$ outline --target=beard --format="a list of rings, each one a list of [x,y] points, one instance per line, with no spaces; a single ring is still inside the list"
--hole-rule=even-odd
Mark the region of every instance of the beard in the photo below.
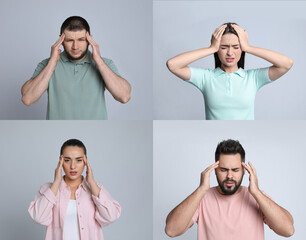
[[[242,174],[240,181],[238,182],[234,180],[230,179],[227,179],[222,182],[220,182],[219,178],[218,180],[218,176],[217,179],[218,183],[220,188],[224,194],[225,195],[233,195],[239,188],[241,184],[243,179],[243,175]],[[226,183],[233,183],[233,185],[228,187],[227,185],[226,187]]]
[[[67,52],[64,46],[64,49],[65,51],[68,59],[73,61],[77,61],[81,59],[87,54],[88,50],[89,43],[88,45],[87,43],[87,47],[85,51],[84,52],[83,51],[81,55],[77,57],[72,57],[74,56],[70,55],[68,51]]]

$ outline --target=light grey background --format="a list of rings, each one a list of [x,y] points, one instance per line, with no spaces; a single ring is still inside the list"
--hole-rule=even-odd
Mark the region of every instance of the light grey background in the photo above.
[[[304,240],[306,235],[305,222],[306,211],[304,186],[306,165],[305,160],[306,150],[305,146],[306,126],[304,121],[220,121],[154,121],[153,128],[154,141],[153,162],[153,189],[154,193],[153,204],[153,224],[154,240],[171,239],[164,233],[165,221],[168,213],[195,190],[199,185],[201,172],[214,163],[214,154],[217,144],[221,141],[231,138],[240,141],[246,152],[246,161],[250,161],[256,169],[260,188],[270,196],[281,206],[287,209],[293,216],[295,223],[295,234],[289,239]],[[197,238],[197,226],[196,224],[183,235],[174,239],[187,239],[191,240]],[[265,239],[283,239],[271,230],[265,225]],[[242,185],[249,186],[249,176],[246,172]],[[211,177],[211,186],[218,185],[213,171]]]
[[[103,229],[105,240],[133,239],[137,240],[152,239],[152,208],[153,204],[152,147],[152,121],[0,121],[1,166],[0,187],[1,191],[0,206],[0,239],[7,240],[25,239],[38,240],[44,239],[46,228],[34,222],[27,211],[30,203],[43,183],[54,181],[54,171],[58,163],[60,147],[65,140],[72,138],[77,138],[83,141],[87,149],[87,156],[93,170],[95,180],[102,183],[110,193],[122,205],[122,213],[120,219]]]
[[[20,89],[24,82],[30,79],[38,63],[42,60],[50,56],[51,47],[58,38],[61,24],[68,16],[79,15],[85,18],[89,23],[94,40],[99,44],[101,55],[114,61],[119,71],[120,75],[128,80],[132,86],[132,99],[126,104],[118,103],[106,90],[106,102],[109,119],[122,120],[147,120],[152,119],[153,104],[152,81],[152,0],[146,0],[90,0],[86,1],[76,0],[59,1],[61,0],[46,1],[32,0],[27,1],[7,0],[1,0],[0,19],[2,23],[0,43],[2,50],[0,66],[0,119],[46,119],[47,93],[45,93],[39,101],[30,107],[25,106],[21,101]]]
[[[154,1],[153,6],[153,83],[154,119],[205,119],[203,94],[194,86],[185,82],[174,75],[166,69],[166,61],[180,53],[209,46],[212,33],[217,27],[226,22],[236,22],[248,31],[249,41],[251,45],[273,50],[284,54],[294,59],[294,65],[288,73],[273,83],[265,86],[257,93],[255,104],[255,119],[270,119],[274,120],[283,119],[297,120],[306,119],[306,100],[304,75],[305,51],[303,47],[306,33],[302,30],[306,23],[306,16],[304,12],[306,5],[306,1]],[[245,69],[250,69],[270,66],[271,64],[260,58],[247,54],[246,59]],[[214,59],[212,55],[192,64],[190,66],[214,69]]]

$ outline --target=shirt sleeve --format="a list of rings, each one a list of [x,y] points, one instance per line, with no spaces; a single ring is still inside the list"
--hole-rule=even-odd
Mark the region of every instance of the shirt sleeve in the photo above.
[[[32,78],[35,78],[38,74],[39,76],[39,74],[46,66],[48,63],[49,59],[50,58],[46,59],[40,62],[37,66],[32,76]]]
[[[103,58],[104,61],[107,65],[113,72],[119,76],[120,76],[119,72],[114,62],[113,61],[113,60],[105,58]]]
[[[113,222],[120,217],[121,213],[121,207],[119,203],[115,200],[112,197],[108,191],[104,188],[102,184],[98,184],[101,190],[98,197],[97,197],[93,195],[92,196],[93,201],[96,207],[95,218],[102,227],[107,225]]]
[[[34,201],[31,202],[28,211],[33,220],[38,223],[47,226],[51,224],[53,219],[53,213],[52,211],[54,206],[56,205],[57,199],[53,192],[50,190],[51,183],[47,183],[47,184],[42,185],[39,191],[36,195]]]
[[[250,70],[252,75],[252,78],[255,82],[256,89],[257,91],[263,86],[267,84],[272,82],[269,78],[269,67],[265,67],[267,68],[262,68]]]
[[[198,207],[195,212],[192,218],[193,223],[198,222],[199,214],[199,207]]]
[[[207,82],[211,77],[211,73],[213,72],[209,69],[205,69],[189,67],[190,71],[190,78],[188,82],[192,84],[198,88],[201,92],[204,92],[205,86],[205,82]]]

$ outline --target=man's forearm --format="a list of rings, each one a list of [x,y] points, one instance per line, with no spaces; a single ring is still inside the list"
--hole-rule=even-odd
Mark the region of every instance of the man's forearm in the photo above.
[[[129,83],[123,78],[114,73],[101,58],[100,60],[96,62],[97,66],[102,77],[108,90],[116,100],[122,103],[127,103],[130,99],[131,87]]]
[[[55,69],[56,63],[56,62],[49,60],[48,64],[46,66],[36,77],[29,80],[23,85],[21,90],[22,96],[22,101],[25,105],[29,106],[39,100],[43,93],[47,90],[50,79]]]
[[[206,191],[203,187],[199,186],[201,187],[198,188],[188,197],[174,209],[170,212],[166,220],[166,228],[165,230],[168,236],[173,237],[178,236],[184,233],[188,228],[192,226],[192,218],[195,212],[198,207],[200,202],[204,195],[205,195]]]
[[[286,210],[278,205],[273,201],[266,196],[259,190],[256,194],[253,194],[253,196],[257,202],[266,219],[269,226],[273,231],[279,235],[286,237],[292,236],[294,232],[293,219],[290,213]]]

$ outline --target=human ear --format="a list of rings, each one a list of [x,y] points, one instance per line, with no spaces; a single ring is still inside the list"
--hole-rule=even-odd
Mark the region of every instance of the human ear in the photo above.
[[[218,173],[217,175],[217,169],[219,168],[215,168],[214,171],[217,178]]]
[[[245,175],[245,173],[246,169],[244,168],[243,164],[241,164],[243,172],[243,175]]]

